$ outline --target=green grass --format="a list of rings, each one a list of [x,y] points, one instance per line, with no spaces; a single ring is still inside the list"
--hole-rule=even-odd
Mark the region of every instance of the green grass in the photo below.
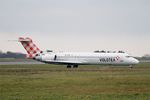
[[[133,69],[126,67],[116,66],[118,67],[112,66],[101,66],[97,65],[81,66],[80,65],[78,69],[67,69],[66,66],[58,65],[46,65],[48,64],[42,65],[1,65],[0,68],[0,100],[150,100],[150,63],[141,63],[133,68]]]

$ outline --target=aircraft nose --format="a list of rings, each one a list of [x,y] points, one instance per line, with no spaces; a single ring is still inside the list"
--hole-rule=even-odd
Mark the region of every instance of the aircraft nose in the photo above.
[[[139,60],[138,60],[134,58],[133,58],[132,62],[134,63],[132,64],[138,64],[139,62]]]

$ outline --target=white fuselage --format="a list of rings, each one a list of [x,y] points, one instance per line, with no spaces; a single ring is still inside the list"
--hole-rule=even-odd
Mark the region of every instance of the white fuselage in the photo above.
[[[45,53],[40,53],[35,56],[34,59],[42,62],[54,64],[65,64],[69,65],[67,64],[73,65],[78,64],[76,65],[89,64],[102,64],[106,65],[104,64],[115,65],[131,65],[138,64],[139,62],[138,60],[132,57],[125,53],[103,53],[87,52],[60,52],[56,53],[50,52],[43,52]]]

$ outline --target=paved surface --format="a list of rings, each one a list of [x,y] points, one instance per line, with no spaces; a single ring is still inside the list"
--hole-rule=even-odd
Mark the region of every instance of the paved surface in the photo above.
[[[24,64],[44,64],[40,62],[0,62],[0,65],[11,65]]]

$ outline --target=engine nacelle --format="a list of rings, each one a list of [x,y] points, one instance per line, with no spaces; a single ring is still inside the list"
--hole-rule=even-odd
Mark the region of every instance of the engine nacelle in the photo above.
[[[54,54],[43,54],[42,56],[42,60],[51,60],[52,61],[57,59],[57,56]]]

